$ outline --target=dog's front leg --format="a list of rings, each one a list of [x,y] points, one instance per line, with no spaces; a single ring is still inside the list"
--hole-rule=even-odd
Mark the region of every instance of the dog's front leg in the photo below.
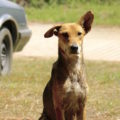
[[[60,96],[57,95],[56,90],[54,90],[53,93],[53,98],[54,108],[56,116],[56,120],[65,120],[64,114],[64,110],[62,108],[61,103]]]
[[[65,120],[64,115],[64,110],[59,107],[55,107],[56,119],[57,120]]]
[[[77,116],[77,120],[86,120],[86,114],[85,107],[82,108],[81,107],[79,111],[78,109]]]

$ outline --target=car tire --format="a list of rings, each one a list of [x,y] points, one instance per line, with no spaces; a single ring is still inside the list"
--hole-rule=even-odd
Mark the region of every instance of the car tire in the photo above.
[[[9,74],[11,70],[12,56],[13,50],[13,46],[12,37],[10,31],[6,28],[2,28],[0,31],[0,75],[5,75]]]

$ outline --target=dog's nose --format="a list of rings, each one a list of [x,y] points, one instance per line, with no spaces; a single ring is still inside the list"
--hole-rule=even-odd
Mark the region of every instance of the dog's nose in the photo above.
[[[73,45],[69,48],[71,49],[71,53],[75,54],[76,52],[77,54],[78,49],[78,45]]]

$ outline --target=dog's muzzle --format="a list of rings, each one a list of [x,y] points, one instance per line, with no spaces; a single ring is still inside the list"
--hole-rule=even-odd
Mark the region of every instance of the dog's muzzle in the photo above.
[[[73,54],[78,54],[78,52],[79,46],[75,44],[74,44],[72,45],[71,45],[70,49],[70,53]]]

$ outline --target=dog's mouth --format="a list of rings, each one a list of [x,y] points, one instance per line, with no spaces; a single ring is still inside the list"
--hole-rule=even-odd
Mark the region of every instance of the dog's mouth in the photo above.
[[[69,53],[70,57],[74,58],[78,57],[77,58],[81,55],[80,54],[77,50],[77,52],[72,52],[70,51]]]
[[[81,54],[77,51],[70,51],[70,54],[74,55],[78,55]]]

